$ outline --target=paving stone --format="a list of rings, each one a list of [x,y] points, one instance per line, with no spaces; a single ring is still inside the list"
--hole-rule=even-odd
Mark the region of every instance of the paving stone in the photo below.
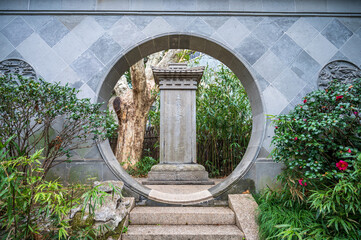
[[[0,34],[0,59],[3,59],[14,50],[14,48],[7,38],[1,33]]]
[[[259,87],[260,87],[260,91],[262,92],[271,84],[266,80],[257,72],[255,72],[255,76],[254,77],[256,81],[257,82]]]
[[[361,37],[361,28],[359,29],[355,32],[355,36],[356,34],[360,39]]]
[[[156,17],[153,21],[146,26],[142,31],[146,36],[155,36],[161,34],[168,33],[174,31],[174,29],[161,17]]]
[[[291,69],[303,80],[307,82],[308,82],[312,81],[312,77],[319,71],[321,67],[319,63],[310,56],[307,52],[303,51],[301,53],[296,59],[291,66]]]
[[[122,17],[118,15],[114,16],[94,16],[94,19],[98,22],[100,26],[102,26],[104,30],[107,30],[111,28],[114,24],[115,23]]]
[[[233,225],[168,225],[129,225],[127,233],[122,236],[122,239],[127,240],[143,240],[147,239],[162,240],[170,240],[168,239],[177,240],[219,240],[223,239],[232,240],[238,240],[243,238],[243,233],[239,230],[237,226]]]
[[[96,73],[100,71],[103,67],[102,63],[98,60],[90,50],[87,50],[72,63],[71,66],[73,69],[84,82],[86,82],[92,78]]]
[[[58,20],[54,18],[46,24],[39,30],[39,34],[42,39],[51,47],[52,47],[62,39],[69,31],[65,26],[64,24],[63,24]]]
[[[239,53],[252,65],[267,51],[267,48],[257,39],[251,34],[243,40],[240,44],[235,50]]]
[[[213,34],[215,30],[201,18],[199,17],[198,17],[188,25],[185,30],[188,32],[193,33],[201,34],[202,35],[209,36]]]
[[[229,204],[231,209],[235,212],[237,225],[244,233],[246,240],[259,240],[259,234],[257,220],[257,212],[258,206],[256,202],[253,198],[251,194],[229,194],[228,197]]]
[[[87,49],[83,43],[74,32],[69,32],[66,36],[53,47],[54,51],[60,56],[64,59],[64,61],[70,64],[76,59],[84,52],[87,50]]]
[[[301,47],[286,34],[284,34],[272,47],[270,50],[286,65],[290,65],[299,54],[302,50]]]
[[[131,211],[130,216],[131,224],[138,225],[154,225],[158,224],[163,225],[235,225],[235,214],[230,208],[226,207],[136,207]]]
[[[258,24],[258,25],[253,32],[253,33],[265,46],[269,47],[273,45],[273,43],[277,41],[283,34],[283,32],[281,28],[274,22],[273,22],[271,18],[265,18],[262,22]]]
[[[306,47],[318,34],[318,31],[310,24],[303,18],[300,18],[297,22],[293,24],[287,32],[288,35],[302,48]]]
[[[320,34],[316,36],[306,48],[306,52],[310,54],[310,56],[314,58],[321,66],[325,65],[337,51],[337,48],[324,37],[324,36]]]
[[[255,69],[259,73],[269,82],[272,82],[281,72],[285,67],[285,66],[282,62],[275,54],[270,51],[269,51],[265,54],[253,65]]]
[[[201,18],[213,28],[216,30],[222,26],[226,21],[230,19],[230,17],[226,16],[205,16]]]
[[[235,47],[251,32],[234,17],[232,17],[223,24],[217,31],[217,32],[231,47]]]
[[[129,19],[126,15],[119,20],[119,21],[115,23],[109,31],[110,36],[124,49],[125,49],[131,45],[134,44],[134,41],[140,39],[145,38],[145,35],[141,32],[139,30],[135,24],[131,21]]]
[[[297,76],[291,69],[287,68],[274,80],[272,84],[275,87],[286,97],[288,101],[290,101],[305,87],[306,83]]]
[[[26,39],[34,32],[26,22],[20,17],[17,17],[11,21],[8,25],[1,30],[1,31],[14,47],[16,47],[22,42]]]
[[[349,59],[355,64],[359,66],[361,65],[361,48],[360,50],[361,43],[361,39],[357,36],[354,35],[349,39],[341,49],[341,52]]]
[[[33,30],[38,31],[45,25],[53,19],[54,18],[50,16],[36,15],[25,15],[27,16],[23,16],[23,19],[31,26]]]
[[[84,43],[86,48],[90,46],[104,33],[104,29],[97,23],[93,17],[89,16],[87,16],[75,27],[73,28],[72,32],[76,34],[79,39]]]
[[[60,15],[55,17],[61,22],[70,30],[74,29],[86,16],[82,15]]]
[[[105,34],[100,38],[89,48],[101,62],[105,65],[107,65],[111,60],[115,58],[122,49],[119,44],[114,41],[108,34]]]
[[[250,31],[254,30],[257,26],[258,24],[264,20],[264,17],[258,17],[240,16],[242,17],[237,17],[238,21],[248,28]]]
[[[333,44],[338,48],[341,48],[343,45],[353,34],[347,27],[338,20],[337,19],[333,19],[322,32],[322,36],[323,35]]]

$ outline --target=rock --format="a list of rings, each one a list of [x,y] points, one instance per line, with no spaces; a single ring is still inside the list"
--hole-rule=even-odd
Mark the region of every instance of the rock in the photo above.
[[[121,234],[125,220],[134,205],[134,198],[124,198],[120,193],[124,186],[123,182],[119,181],[107,181],[103,182],[94,182],[93,187],[99,186],[98,189],[99,190],[106,193],[103,199],[101,206],[97,206],[94,211],[94,215],[90,215],[88,205],[82,218],[81,206],[71,210],[71,223],[72,227],[77,228],[82,228],[87,226],[91,226],[95,229],[102,225],[107,225],[108,229],[103,232],[104,239],[110,240],[111,239],[118,239]],[[119,191],[113,193],[113,187],[109,186],[110,183]]]

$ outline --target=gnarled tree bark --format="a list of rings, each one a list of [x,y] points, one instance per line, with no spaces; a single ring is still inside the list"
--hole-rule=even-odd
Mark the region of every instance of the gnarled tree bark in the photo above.
[[[144,59],[140,60],[130,68],[132,88],[129,87],[124,76],[119,80],[115,89],[116,96],[110,100],[109,105],[113,107],[117,117],[119,126],[118,135],[118,140],[115,154],[117,159],[125,169],[130,166],[134,166],[141,157],[143,146],[144,135],[145,131],[148,113],[154,101],[159,90],[155,83],[152,72],[151,66],[165,67],[170,61],[176,61],[176,55],[182,50],[170,50],[166,52],[160,52],[153,54],[148,57],[148,61],[144,64]]]

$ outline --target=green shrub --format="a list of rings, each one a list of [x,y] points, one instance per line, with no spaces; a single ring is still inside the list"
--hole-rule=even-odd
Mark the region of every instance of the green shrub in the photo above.
[[[54,160],[65,155],[69,158],[72,150],[91,146],[94,140],[100,140],[113,134],[116,130],[117,126],[108,112],[100,110],[101,104],[94,104],[90,103],[90,99],[78,99],[75,95],[79,92],[67,85],[62,86],[57,83],[53,84],[41,80],[34,80],[12,75],[0,77],[0,138],[4,140],[11,136],[15,135],[11,145],[8,147],[10,156],[15,157],[23,156],[28,157],[33,153],[40,149],[45,149],[42,153],[43,156],[42,167],[46,173],[53,165]],[[61,130],[58,132],[51,127],[56,124],[61,126]]]
[[[105,193],[98,190],[98,187],[92,188],[82,185],[73,185],[66,187],[55,181],[47,181],[42,177],[44,171],[40,166],[40,162],[42,151],[39,151],[29,157],[22,156],[17,158],[10,158],[6,148],[12,139],[5,141],[0,141],[0,229],[2,235],[2,239],[16,240],[39,239],[98,239],[102,234],[102,225],[99,229],[95,229],[90,225],[80,229],[75,229],[71,228],[69,220],[70,210],[82,205],[83,214],[89,207],[89,215],[94,217],[94,209],[98,206],[102,204]]]
[[[130,175],[138,177],[146,177],[151,169],[152,167],[153,166],[159,163],[159,161],[151,157],[147,156],[145,157],[144,157],[137,162],[134,168],[133,167],[129,167],[127,170]]]
[[[272,155],[275,160],[284,164],[285,168],[279,178],[282,188],[278,190],[268,190],[258,199],[260,211],[259,217],[261,234],[265,238],[286,239],[361,239],[361,137],[361,120],[360,116],[361,104],[361,79],[356,79],[352,85],[333,81],[327,89],[314,91],[306,96],[301,104],[288,114],[274,117],[275,135],[273,139],[274,149]]]

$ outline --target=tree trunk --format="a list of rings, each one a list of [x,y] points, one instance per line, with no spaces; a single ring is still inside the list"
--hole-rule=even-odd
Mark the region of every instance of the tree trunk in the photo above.
[[[110,105],[112,105],[117,116],[119,126],[118,135],[118,140],[115,154],[117,159],[124,168],[128,168],[130,166],[134,167],[137,162],[141,157],[143,148],[143,143],[148,113],[156,97],[158,90],[153,77],[151,66],[166,66],[180,50],[170,50],[166,53],[162,52],[150,55],[145,67],[144,60],[141,60],[135,64],[130,68],[130,72],[132,84],[132,88],[129,88],[125,78],[123,77],[117,85],[115,91],[117,96],[110,101]]]

